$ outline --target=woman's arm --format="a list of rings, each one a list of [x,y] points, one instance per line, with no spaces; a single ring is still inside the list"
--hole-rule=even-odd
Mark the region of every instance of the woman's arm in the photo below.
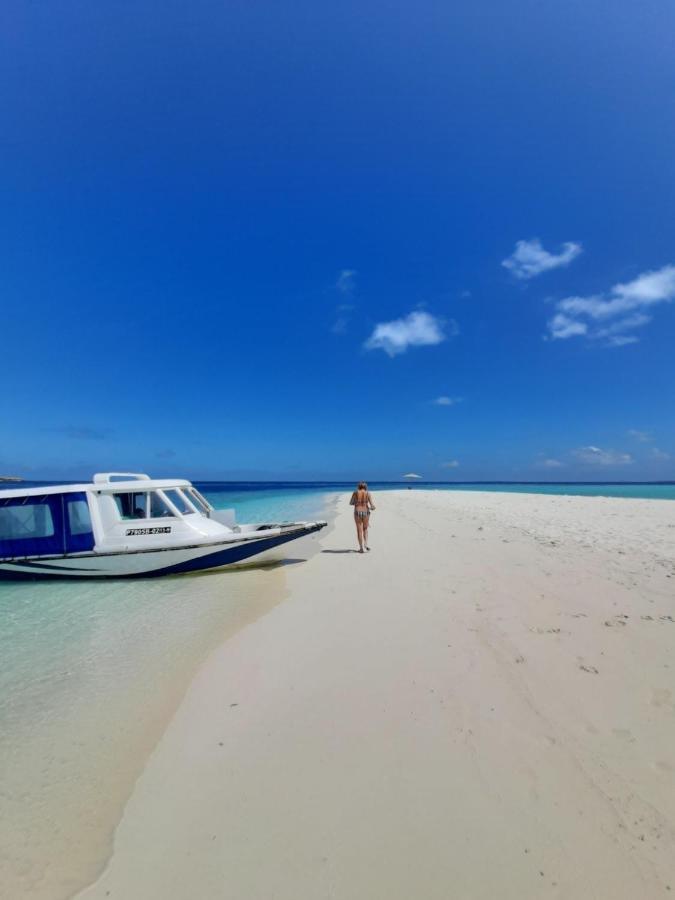
[[[377,509],[376,508],[372,499],[370,492],[368,492],[367,499],[367,501],[371,510]]]

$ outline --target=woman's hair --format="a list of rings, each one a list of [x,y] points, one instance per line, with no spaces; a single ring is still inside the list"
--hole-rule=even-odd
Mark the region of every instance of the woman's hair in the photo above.
[[[368,489],[367,484],[366,482],[362,481],[358,483],[357,490],[366,490]]]

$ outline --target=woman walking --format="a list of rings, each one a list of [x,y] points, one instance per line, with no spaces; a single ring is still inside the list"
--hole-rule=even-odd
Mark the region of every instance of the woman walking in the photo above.
[[[368,543],[368,531],[370,511],[376,509],[371,496],[366,482],[360,482],[351,497],[350,504],[354,506],[354,515],[358,541],[359,545],[359,552],[363,554],[364,546],[367,551],[370,550]]]

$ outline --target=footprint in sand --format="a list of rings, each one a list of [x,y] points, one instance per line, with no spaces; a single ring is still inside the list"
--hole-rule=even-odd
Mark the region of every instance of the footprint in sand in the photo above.
[[[675,707],[675,703],[673,701],[672,691],[664,688],[658,688],[652,690],[651,700],[650,701],[651,705],[658,707],[664,707],[668,706]]]
[[[605,620],[604,624],[606,627],[625,626],[629,617],[626,615],[621,614],[613,617],[611,619]]]
[[[595,674],[599,674],[599,670],[596,667],[582,664],[578,667],[583,671],[589,673]]]

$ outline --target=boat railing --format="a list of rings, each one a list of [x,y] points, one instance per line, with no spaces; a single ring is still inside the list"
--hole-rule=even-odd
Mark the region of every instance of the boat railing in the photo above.
[[[113,483],[117,480],[124,481],[134,480],[143,481],[147,481],[151,479],[147,474],[141,473],[112,472],[110,473],[98,473],[94,475],[93,482],[97,484],[108,484]]]

